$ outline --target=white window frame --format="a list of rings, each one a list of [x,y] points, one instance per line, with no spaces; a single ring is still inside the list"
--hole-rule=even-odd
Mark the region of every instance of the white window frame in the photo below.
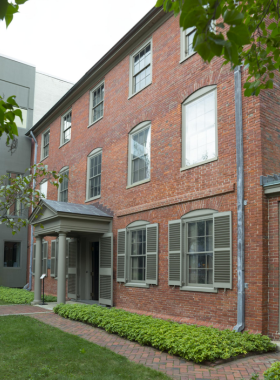
[[[151,140],[152,134],[152,130],[151,121],[146,121],[139,124],[131,130],[129,134],[128,159],[128,166],[127,185],[126,189],[136,186],[140,185],[144,183],[150,182],[151,178],[151,144],[150,147],[150,177],[141,181],[136,182],[132,184],[132,161],[131,157],[132,141],[132,137],[135,133],[139,133],[142,130],[147,128],[148,126],[150,129],[150,142]]]
[[[212,284],[189,284],[188,277],[188,261],[187,238],[187,223],[192,222],[209,220],[213,220],[213,242],[214,240],[214,221],[213,214],[219,211],[208,209],[204,209],[202,210],[196,210],[188,213],[181,218],[182,242],[182,249],[181,266],[182,280],[183,286],[179,289],[183,290],[192,291],[215,292],[216,294],[217,290]],[[214,246],[213,248],[213,279],[214,277]]]
[[[195,92],[186,99],[182,104],[182,164],[181,171],[189,169],[198,166],[206,164],[210,162],[216,161],[218,158],[218,130],[217,107],[217,85],[210,85],[212,86],[207,86],[200,89]],[[185,126],[186,124],[186,106],[197,99],[206,95],[211,92],[216,92],[214,97],[215,101],[215,149],[216,153],[215,157],[201,161],[191,165],[186,165],[186,130]]]
[[[142,91],[147,87],[152,84],[153,54],[153,47],[152,38],[146,40],[139,48],[130,55],[129,72],[129,95],[128,99],[132,97]],[[133,72],[134,64],[134,57],[149,44],[150,44],[151,59],[150,64],[150,79],[151,77],[150,83],[146,84],[145,87],[144,87],[136,92],[134,92],[133,87],[134,70]]]
[[[60,147],[61,147],[71,141],[72,127],[72,108],[66,112],[61,118],[61,126],[60,143]],[[64,141],[64,119],[70,112],[71,114],[71,126],[66,130],[70,129],[70,139],[66,141]]]
[[[86,190],[86,198],[85,202],[92,201],[92,200],[99,199],[101,196],[101,184],[100,187],[100,194],[94,197],[89,198],[90,190],[89,192],[90,178],[90,160],[94,157],[100,154],[101,154],[101,173],[100,175],[102,179],[102,148],[95,148],[87,157],[87,171]]]
[[[47,199],[47,192],[48,186],[48,182],[47,180],[43,180],[40,184],[40,198],[43,199]],[[44,194],[41,189],[41,185],[42,187],[45,183],[46,185],[46,196],[44,197],[41,195]]]
[[[130,224],[126,227],[127,250],[126,257],[127,263],[126,268],[127,274],[126,272],[126,277],[129,281],[125,283],[125,286],[130,287],[134,287],[149,288],[150,286],[151,285],[147,284],[145,280],[141,281],[131,279],[131,260],[133,256],[132,254],[131,256],[131,241],[132,231],[143,230],[141,229],[146,229],[146,226],[150,224],[150,222],[144,221],[140,220],[142,221],[137,221]],[[145,256],[147,261],[147,251]],[[146,243],[145,245],[145,250],[146,248]],[[147,240],[147,235],[146,238]],[[145,265],[146,267],[146,262]]]
[[[48,156],[49,158],[49,154],[50,138],[50,128],[49,128],[42,133],[41,146],[41,161],[47,158]],[[44,156],[44,136],[48,133],[49,133],[49,137],[48,150],[48,155]]]
[[[60,175],[65,174],[67,171],[68,173],[68,177],[69,175],[69,166],[66,166],[62,168],[59,172]],[[62,183],[59,183],[58,192],[58,199],[56,200],[61,201],[60,199],[61,187]],[[63,202],[65,203],[68,203],[69,201],[69,179],[68,181],[68,185],[67,192],[68,190],[67,202]]]
[[[187,54],[186,52],[187,48],[186,43],[186,36],[187,34],[191,34],[194,30],[194,34],[196,29],[197,28],[193,27],[185,30],[182,29],[184,28],[180,28],[180,63],[184,61],[192,56],[198,52],[195,52],[195,51],[190,54]]]
[[[90,89],[90,94],[89,111],[89,123],[88,128],[95,124],[96,123],[104,117],[105,103],[105,80],[103,80],[97,84],[91,91]],[[101,117],[94,121],[92,121],[93,113],[93,105],[92,107],[93,101],[93,95],[96,90],[99,90],[97,89],[103,85],[104,87],[104,97],[102,102],[103,102],[103,114]],[[101,105],[101,101],[99,104],[94,107],[97,107],[100,103]]]

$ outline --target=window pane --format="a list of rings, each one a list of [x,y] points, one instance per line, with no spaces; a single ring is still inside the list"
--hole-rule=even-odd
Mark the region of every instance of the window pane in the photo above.
[[[130,274],[131,280],[140,281],[145,281],[146,249],[146,229],[131,231],[131,272]]]
[[[150,137],[151,139],[150,132],[150,127],[146,128],[146,129],[132,135],[131,142],[132,174],[132,183],[144,180],[150,177]]]
[[[215,143],[216,137],[215,92],[213,91],[185,106],[186,123],[184,127],[186,128],[186,165],[190,165],[207,160],[216,156],[216,152]]]
[[[21,246],[20,242],[5,242],[4,245],[4,267],[19,267],[20,265],[20,254]]]

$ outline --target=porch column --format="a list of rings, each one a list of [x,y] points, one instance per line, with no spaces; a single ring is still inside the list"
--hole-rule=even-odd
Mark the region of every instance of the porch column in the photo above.
[[[66,291],[66,233],[62,232],[59,232],[58,256],[58,264],[57,285],[57,302],[60,303],[65,303],[66,299],[66,295],[65,297]]]
[[[40,278],[41,274],[42,258],[42,237],[37,235],[36,240],[36,250],[35,267],[35,271],[34,290],[34,301],[31,303],[34,305],[42,303],[41,298],[41,282]]]

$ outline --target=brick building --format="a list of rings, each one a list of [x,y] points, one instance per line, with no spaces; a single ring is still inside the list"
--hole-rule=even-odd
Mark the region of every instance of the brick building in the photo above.
[[[193,323],[233,328],[237,324],[238,306],[245,288],[245,328],[278,338],[279,322],[279,301],[278,198],[265,192],[263,184],[271,173],[279,173],[279,82],[275,82],[275,88],[255,97],[245,98],[239,90],[243,117],[236,107],[237,97],[235,74],[217,58],[207,65],[192,49],[193,30],[180,31],[178,19],[158,9],[153,9],[78,81],[32,129],[37,140],[42,162],[52,169],[69,174],[69,182],[65,179],[58,190],[48,185],[47,199],[41,201],[43,207],[40,219],[46,228],[35,227],[34,255],[35,300],[39,301],[41,264],[43,272],[47,274],[45,289],[48,294],[58,294],[59,301],[64,301],[66,297],[109,305],[142,312],[166,315]],[[244,163],[244,208],[238,194],[236,127],[238,117],[242,123]],[[244,271],[238,269],[238,252],[244,250],[238,246],[238,203],[244,213],[245,227]],[[241,68],[240,74],[242,85],[246,79],[246,70]],[[32,224],[36,222],[36,208],[30,219]],[[242,271],[245,275],[246,287],[242,281]]]

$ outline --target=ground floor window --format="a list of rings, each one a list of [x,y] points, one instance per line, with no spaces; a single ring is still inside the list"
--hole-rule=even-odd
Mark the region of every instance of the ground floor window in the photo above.
[[[20,265],[20,259],[21,243],[19,242],[5,242],[4,245],[4,267],[19,267]]]
[[[145,273],[146,265],[146,228],[142,229],[136,230],[131,230],[131,243],[130,241],[131,249],[130,259],[131,261],[131,274],[130,272],[131,281],[145,281],[146,277]]]

